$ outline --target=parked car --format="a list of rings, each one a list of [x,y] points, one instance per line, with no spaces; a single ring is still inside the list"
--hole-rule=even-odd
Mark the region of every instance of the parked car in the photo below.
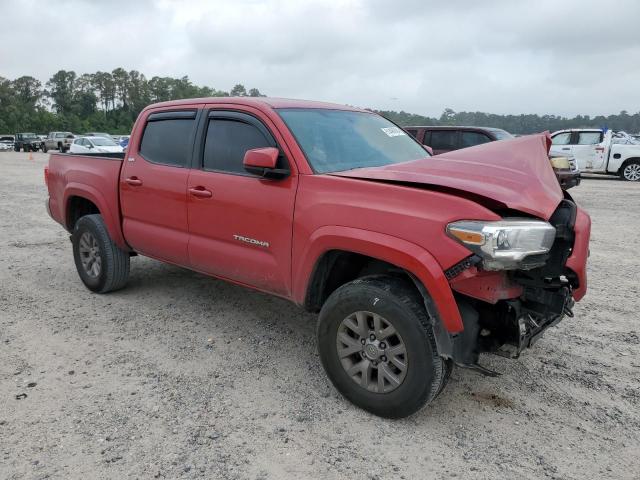
[[[121,136],[120,138],[119,145],[123,147],[123,149],[125,149],[129,146],[128,145],[130,138],[130,136],[126,135],[128,136]]]
[[[50,150],[56,149],[63,153],[69,150],[71,144],[72,144],[75,137],[71,132],[50,132],[46,138],[42,143],[41,147],[43,152]]]
[[[7,150],[13,150],[15,141],[14,136],[10,135],[1,135],[0,138],[0,150],[6,151]]]
[[[129,135],[114,135],[116,136],[112,136],[113,140],[118,144],[124,147],[127,144],[123,145],[124,144],[122,143],[126,141],[128,144]]]
[[[376,113],[340,105],[293,100],[241,97],[170,101],[145,107],[134,124],[126,160],[93,156],[52,154],[45,170],[49,215],[71,233],[73,255],[80,280],[93,292],[104,293],[125,287],[133,254],[144,255],[279,296],[319,314],[317,334],[320,359],[334,386],[353,403],[383,417],[406,417],[434,399],[445,386],[454,365],[494,374],[477,363],[481,352],[497,352],[514,358],[562,319],[585,294],[590,218],[559,186],[548,159],[548,137],[540,135],[493,143],[433,157],[407,133]]]
[[[439,154],[496,141],[517,138],[505,130],[496,128],[480,127],[436,126],[419,126],[417,127],[405,127],[405,130],[423,144],[430,147],[434,154]],[[581,178],[577,164],[571,155],[559,155],[555,153],[549,158],[560,184],[564,190],[571,188],[580,184]]]
[[[14,150],[17,151],[23,150],[24,152],[33,151],[38,151],[41,145],[41,141],[37,135],[33,133],[17,133],[15,136],[14,146]]]
[[[100,153],[116,153],[123,152],[123,148],[119,145],[109,138],[98,136],[93,137],[82,137],[74,139],[74,140],[70,147],[70,153],[77,154]]]
[[[102,137],[107,138],[113,140],[112,136],[110,134],[103,132],[90,132],[83,134],[83,136],[88,137]]]
[[[570,129],[557,131],[551,134],[552,141],[551,152],[555,154],[570,154],[574,156],[580,170],[589,173],[615,174],[628,181],[640,181],[640,144],[628,140],[620,141],[621,134],[608,130],[606,132],[600,129]]]

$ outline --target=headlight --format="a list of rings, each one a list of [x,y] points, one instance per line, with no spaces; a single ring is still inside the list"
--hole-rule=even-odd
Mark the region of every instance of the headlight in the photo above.
[[[555,228],[546,221],[512,218],[499,221],[488,222],[480,221],[458,221],[447,225],[447,234],[464,245],[483,259],[483,267],[487,270],[496,270],[531,269],[544,265],[546,256],[554,242],[555,234]]]

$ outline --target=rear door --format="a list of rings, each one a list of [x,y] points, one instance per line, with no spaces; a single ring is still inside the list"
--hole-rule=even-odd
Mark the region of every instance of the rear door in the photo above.
[[[576,131],[572,140],[573,145],[572,152],[580,169],[583,170],[598,170],[603,167],[603,156],[596,152],[597,147],[602,145],[603,137],[603,132],[599,131]]]
[[[197,120],[201,105],[194,104],[165,109],[149,111],[141,121],[142,135],[134,137],[126,154],[120,180],[120,195],[124,236],[130,246],[135,250],[145,255],[183,266],[188,266],[188,234],[186,188],[191,164]]]
[[[290,296],[292,223],[297,181],[296,167],[287,158],[286,146],[272,123],[260,112],[238,106],[231,110],[213,109],[202,118],[199,135],[202,139],[197,156],[197,167],[192,170],[188,180],[188,218],[190,231],[189,256],[192,268],[266,291],[286,296]],[[248,149],[277,146],[280,150],[279,168],[287,168],[292,172],[288,178],[277,180],[268,180],[250,174],[243,169],[243,158]]]

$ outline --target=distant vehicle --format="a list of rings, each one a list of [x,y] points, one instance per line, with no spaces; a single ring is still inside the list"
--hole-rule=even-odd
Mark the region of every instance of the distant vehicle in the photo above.
[[[517,137],[502,129],[487,127],[447,126],[417,126],[415,127],[405,127],[406,131],[424,145],[430,147],[435,155],[495,141],[512,139]],[[577,164],[571,155],[563,155],[555,154],[550,156],[550,160],[555,173],[562,188],[566,190],[580,184],[581,178]]]
[[[129,142],[130,136],[128,135],[124,136],[121,136],[119,142],[118,142],[120,146],[124,147],[122,148],[127,148]]]
[[[414,126],[403,128],[421,143],[430,147],[435,155],[494,141],[514,138],[514,136],[507,131],[495,128],[481,127],[447,126]]]
[[[41,141],[38,136],[34,133],[17,133],[15,136],[14,149],[16,152],[21,150],[21,148],[24,152],[33,151],[38,151],[41,145]]]
[[[612,174],[619,175],[622,179],[635,182],[640,181],[640,144],[623,132],[604,131],[600,129],[568,129],[554,132],[551,136],[552,140],[551,152],[555,154],[570,154],[575,157],[578,167],[582,171],[591,173]]]
[[[74,140],[70,147],[70,153],[78,154],[97,153],[118,153],[123,152],[123,148],[119,145],[109,138],[98,136],[92,137],[81,137]]]
[[[113,140],[112,136],[110,134],[103,132],[89,132],[82,135],[85,137],[102,137],[107,138]]]
[[[69,150],[70,145],[72,144],[75,137],[71,132],[50,132],[49,134],[42,143],[42,151],[45,152],[56,149],[63,153]]]
[[[7,150],[13,150],[14,148],[14,143],[15,141],[14,136],[10,135],[2,135],[4,136],[0,136],[0,150],[4,151]]]

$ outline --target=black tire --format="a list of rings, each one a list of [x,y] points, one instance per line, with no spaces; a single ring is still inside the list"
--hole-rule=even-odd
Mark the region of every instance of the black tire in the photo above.
[[[403,418],[416,412],[434,399],[443,388],[448,378],[446,361],[438,355],[433,330],[421,296],[410,281],[399,277],[376,275],[361,278],[343,285],[331,294],[323,306],[319,317],[317,331],[319,354],[326,373],[336,388],[352,403],[378,416],[389,418]],[[406,371],[404,379],[394,390],[382,393],[371,391],[361,386],[347,373],[338,355],[337,337],[340,326],[347,317],[362,311],[382,316],[393,326],[402,339],[406,350]]]
[[[130,268],[130,257],[128,253],[123,251],[111,240],[101,215],[97,214],[82,216],[76,223],[72,237],[74,259],[79,276],[89,290],[99,293],[105,293],[123,288],[127,282]],[[89,234],[86,238],[92,238],[96,239],[97,253],[95,257],[99,256],[101,265],[98,274],[93,277],[83,265],[80,243],[85,233]]]
[[[58,144],[58,149],[60,153],[64,153],[65,149],[63,144],[61,143]]]
[[[631,160],[622,166],[619,171],[619,175],[622,180],[636,182],[640,181],[640,177],[638,175],[640,172],[640,160]]]
[[[29,153],[30,147],[28,145],[23,145],[23,152],[27,153],[28,151]]]
[[[19,152],[20,151],[20,147],[16,145],[14,147],[14,151],[17,152]]]
[[[45,143],[44,145],[43,143],[42,147],[42,151],[43,153],[47,153],[48,150]]]

